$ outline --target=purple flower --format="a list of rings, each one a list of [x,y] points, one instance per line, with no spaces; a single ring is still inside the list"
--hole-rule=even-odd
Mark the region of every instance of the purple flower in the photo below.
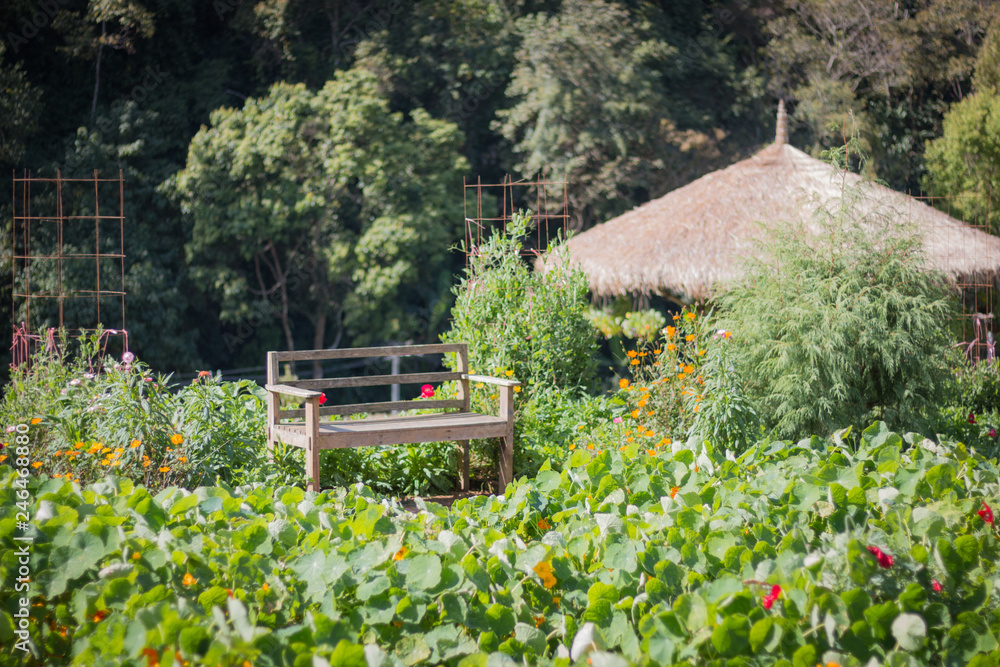
[[[135,355],[130,352],[125,352],[122,357],[122,361],[126,364],[131,364],[135,359]]]

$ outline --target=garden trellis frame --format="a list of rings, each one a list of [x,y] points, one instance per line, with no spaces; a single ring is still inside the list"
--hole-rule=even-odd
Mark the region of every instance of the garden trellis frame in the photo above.
[[[15,321],[12,347],[13,365],[27,363],[39,344],[52,338],[51,332],[43,334],[42,330],[58,327],[82,336],[101,330],[106,334],[123,336],[124,350],[128,348],[125,326],[124,179],[120,169],[115,177],[101,177],[97,169],[87,178],[66,178],[57,170],[55,177],[33,176],[29,170],[23,170],[21,177],[14,170],[12,189],[13,218],[12,311]],[[87,239],[85,226],[93,221],[93,235]],[[79,265],[92,262],[92,272]],[[56,308],[42,304],[56,300]],[[66,311],[69,304],[73,306],[72,313]],[[107,322],[108,317],[115,317],[115,322]]]
[[[491,234],[496,231],[503,233],[516,212],[527,205],[533,197],[536,205],[530,211],[535,230],[534,245],[530,245],[530,237],[522,250],[522,256],[533,257],[545,251],[560,232],[564,240],[569,230],[569,218],[567,182],[547,179],[543,173],[538,181],[514,180],[506,174],[501,183],[483,184],[480,176],[473,184],[463,179],[464,190],[465,238],[466,268],[471,269],[471,257]],[[487,208],[493,205],[493,199],[497,205],[496,215],[491,215]],[[561,193],[561,197],[550,197],[550,192]]]

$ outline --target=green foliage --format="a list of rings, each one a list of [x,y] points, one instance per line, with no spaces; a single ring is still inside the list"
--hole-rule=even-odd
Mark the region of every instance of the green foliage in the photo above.
[[[521,256],[522,242],[530,223],[530,216],[520,212],[509,222],[505,231],[495,233],[470,256],[471,265],[461,283],[453,289],[457,301],[452,311],[452,328],[441,338],[445,342],[468,344],[470,369],[483,374],[507,373],[521,382],[528,397],[538,390],[551,388],[573,391],[589,388],[595,377],[595,334],[586,317],[588,281],[582,271],[570,267],[561,256],[557,245],[542,256],[551,265],[544,274],[533,271]]]
[[[271,466],[264,457],[265,392],[250,381],[224,382],[207,372],[182,388],[169,386],[169,377],[155,376],[144,362],[125,356],[121,361],[103,355],[102,338],[82,338],[78,349],[71,349],[65,339],[54,348],[40,351],[29,366],[15,369],[0,406],[0,424],[36,423],[32,459],[40,471],[89,483],[111,472],[126,477],[155,490],[171,484],[192,487],[218,480],[235,483],[261,478]],[[281,464],[273,467],[280,477],[284,469]]]
[[[969,96],[953,105],[945,116],[942,136],[927,143],[926,155],[928,172],[926,185],[936,195],[952,195],[941,205],[947,205],[951,214],[973,223],[986,225],[992,233],[1000,233],[1000,91],[986,90]]]
[[[954,299],[943,277],[925,268],[917,232],[891,210],[865,198],[866,184],[844,187],[832,210],[821,206],[811,224],[779,224],[766,231],[758,256],[748,259],[746,275],[719,297],[722,327],[733,331],[739,344],[731,347],[733,363],[749,397],[761,405],[766,425],[786,435],[808,432],[828,433],[845,424],[861,425],[876,416],[892,424],[916,424],[945,388],[949,320],[954,310]]]
[[[194,226],[188,252],[200,281],[213,287],[223,304],[222,318],[234,321],[251,316],[252,303],[262,298],[283,328],[286,348],[335,346],[347,330],[358,342],[419,337],[448,288],[446,266],[447,248],[459,236],[453,191],[466,164],[457,151],[461,138],[452,124],[432,119],[420,109],[412,110],[409,122],[390,110],[374,76],[358,69],[340,73],[315,94],[301,85],[277,84],[264,99],[250,99],[241,110],[221,109],[212,114],[212,128],[203,128],[192,141],[186,168],[171,181],[169,189],[180,199]],[[295,319],[309,321],[310,331],[305,340],[292,334]]]
[[[112,476],[87,487],[33,474],[21,485],[16,474],[0,469],[0,576],[14,582],[19,566],[15,537],[31,536],[30,647],[32,664],[174,663],[242,665],[488,664],[566,665],[568,653],[577,665],[722,664],[728,657],[750,665],[838,663],[844,667],[868,665],[990,664],[998,658],[1000,619],[993,583],[1000,574],[998,528],[976,513],[998,504],[996,463],[971,454],[961,445],[899,435],[878,422],[861,433],[856,449],[841,439],[759,443],[734,462],[709,449],[691,450],[681,445],[649,455],[620,440],[606,440],[603,451],[575,451],[562,472],[543,468],[535,478],[511,484],[505,497],[474,497],[447,509],[420,501],[415,515],[359,486],[317,494],[290,487],[166,489],[156,494]],[[0,641],[12,647],[20,594],[11,585],[0,590]],[[31,516],[27,530],[17,528],[17,512]]]
[[[454,442],[439,442],[416,445],[372,447],[326,451],[321,459],[321,478],[324,484],[340,487],[345,487],[360,483],[370,487],[379,493],[395,495],[412,496],[425,495],[431,493],[447,493],[453,490],[457,465],[457,450]]]

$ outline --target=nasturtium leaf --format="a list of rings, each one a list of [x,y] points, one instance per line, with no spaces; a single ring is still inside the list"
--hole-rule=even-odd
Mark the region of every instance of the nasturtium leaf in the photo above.
[[[181,630],[179,637],[179,643],[182,653],[188,658],[194,658],[204,653],[208,645],[211,641],[207,628],[199,625],[192,625]]]
[[[748,640],[751,650],[757,653],[763,651],[772,652],[777,648],[780,643],[782,635],[782,629],[780,625],[775,622],[773,617],[768,616],[754,623],[749,632],[748,636]]]
[[[749,619],[741,614],[731,614],[724,617],[721,623],[713,629],[711,637],[712,644],[719,653],[725,656],[736,656],[744,652],[748,645],[751,625]]]
[[[427,590],[437,586],[441,579],[442,566],[440,558],[433,554],[420,554],[410,560],[406,576],[406,586],[422,590]]]
[[[807,644],[798,648],[794,653],[792,657],[792,667],[813,667],[817,662],[818,653],[815,647]]]
[[[172,516],[177,516],[184,513],[193,508],[198,506],[199,502],[199,497],[193,494],[190,494],[175,501],[169,508],[169,514]]]
[[[473,553],[470,553],[463,557],[461,564],[465,573],[469,580],[473,582],[479,590],[485,593],[489,592],[491,581],[490,577],[486,570],[481,566]]]
[[[431,655],[431,651],[426,642],[423,635],[419,634],[411,634],[403,637],[396,643],[394,652],[401,662],[405,665],[414,665],[428,659]]]
[[[495,603],[487,609],[485,614],[488,627],[499,637],[505,638],[513,631],[515,624],[515,618],[513,612],[507,607],[498,603]]]
[[[708,618],[707,607],[703,598],[696,594],[689,593],[678,596],[674,603],[673,608],[679,619],[682,621],[689,632],[693,633],[707,624]]]
[[[923,646],[927,633],[926,625],[921,616],[911,613],[901,613],[893,621],[891,627],[892,635],[896,640],[901,648],[906,651],[917,651]]]
[[[979,560],[980,548],[978,540],[973,535],[962,535],[955,539],[954,544],[955,551],[961,559],[963,569],[966,571],[970,570],[976,566]]]
[[[381,574],[371,579],[366,580],[357,587],[356,595],[360,601],[365,601],[374,596],[380,594],[388,589],[390,585],[389,579]]]

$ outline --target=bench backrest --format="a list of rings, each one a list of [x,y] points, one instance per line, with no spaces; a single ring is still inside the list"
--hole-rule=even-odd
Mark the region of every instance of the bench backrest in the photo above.
[[[459,397],[452,399],[429,399],[418,402],[410,401],[389,401],[330,406],[321,406],[319,412],[321,416],[336,415],[348,415],[366,412],[384,412],[398,410],[459,408],[463,412],[469,412],[469,382],[461,377],[468,372],[467,344],[432,344],[428,345],[415,345],[324,350],[311,350],[267,353],[267,384],[285,384],[290,386],[319,391],[330,389],[405,384],[436,384],[448,381],[459,381]],[[393,375],[369,375],[353,377],[283,381],[279,380],[279,364],[283,362],[411,356],[455,353],[457,370],[453,372],[416,373]],[[278,409],[275,415],[276,419],[304,417],[305,411],[300,409]]]

